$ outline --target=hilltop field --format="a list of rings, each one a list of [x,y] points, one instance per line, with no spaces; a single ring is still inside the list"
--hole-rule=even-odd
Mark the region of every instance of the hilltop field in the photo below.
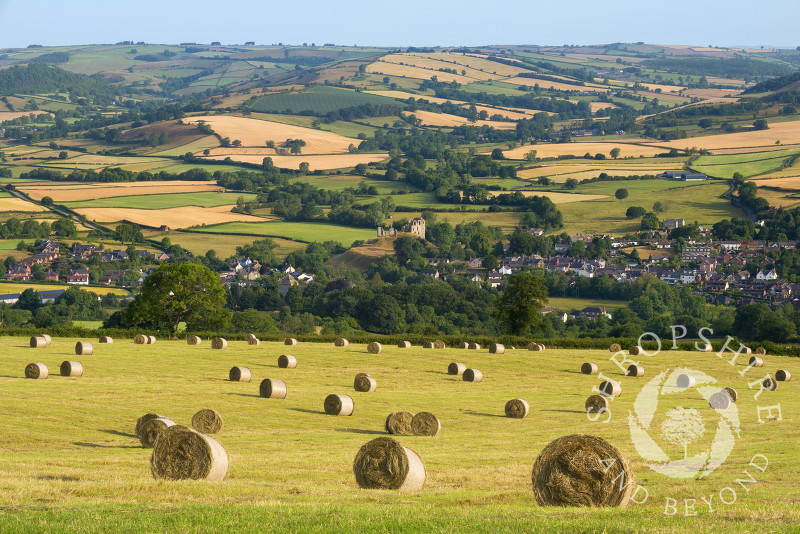
[[[212,351],[208,339],[193,347],[182,340],[159,339],[155,345],[134,345],[130,339],[116,339],[113,345],[94,344],[93,356],[74,356],[75,339],[55,338],[50,348],[29,349],[27,339],[5,337],[1,380],[6,399],[0,431],[4,437],[0,466],[3,491],[0,523],[6,531],[109,531],[257,529],[268,523],[271,529],[311,532],[357,532],[376,520],[392,529],[519,532],[564,529],[616,532],[647,527],[650,532],[705,532],[791,529],[799,519],[792,487],[794,475],[793,445],[799,437],[796,422],[799,406],[793,382],[782,383],[777,391],[757,394],[747,383],[778,369],[800,372],[794,358],[767,355],[765,367],[742,374],[746,360],[730,365],[713,353],[666,351],[643,360],[644,378],[625,377],[606,351],[547,349],[544,353],[518,349],[498,355],[482,350],[399,348],[387,343],[381,355],[368,354],[363,344],[336,349],[332,344],[301,343],[290,349],[299,362],[296,369],[278,369],[277,358],[289,348],[271,341],[254,347],[234,340],[225,351]],[[682,367],[695,369],[740,392],[736,405],[740,429],[727,462],[703,479],[674,479],[650,470],[632,442],[627,418],[645,384],[660,373]],[[554,438],[577,432],[605,437],[630,459],[638,483],[647,489],[648,500],[625,509],[543,509],[536,505],[531,488],[530,470],[538,453]],[[231,456],[227,479],[222,482],[156,482],[150,474],[150,450],[142,448],[133,431],[137,418],[152,411],[186,425],[200,408],[213,408],[223,416],[223,429],[215,436]],[[424,490],[413,492],[362,490],[355,483],[351,466],[357,450],[369,440],[385,435],[385,417],[394,410],[431,411],[443,426],[436,437],[394,436],[422,458],[428,475]],[[578,372],[584,361],[595,361],[605,376],[621,383],[623,395],[612,402],[609,422],[589,421],[583,403],[601,380]],[[715,413],[694,389],[661,401],[698,409],[705,422],[705,433],[688,451],[700,451],[715,438]],[[350,418],[324,415],[323,400],[330,393],[351,395],[356,409]],[[259,383],[266,378],[285,380],[289,393],[284,400],[259,398]],[[473,384],[446,373],[453,360],[483,371],[483,382]],[[518,396],[528,401],[531,413],[524,420],[504,417],[504,403]],[[22,371],[30,361],[45,362],[52,375],[45,380],[24,380]],[[353,377],[360,372],[370,373],[379,385],[374,393],[353,392]],[[60,378],[57,367],[63,360],[79,360],[85,369],[83,377]],[[231,366],[249,366],[253,381],[243,384],[226,380]],[[780,404],[782,419],[759,419],[758,407]],[[725,487],[736,488],[736,501],[728,505],[718,502]],[[748,466],[758,453],[769,459],[764,472]],[[746,469],[755,479],[746,492],[737,482]],[[676,516],[663,514],[668,497],[679,503]],[[665,444],[667,455],[683,457],[683,446]],[[696,516],[685,517],[685,501],[695,505]],[[712,496],[713,512],[699,499]]]

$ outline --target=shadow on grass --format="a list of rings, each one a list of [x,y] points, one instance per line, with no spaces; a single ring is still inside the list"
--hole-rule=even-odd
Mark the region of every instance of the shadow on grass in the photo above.
[[[106,445],[93,443],[83,442],[73,442],[73,444],[82,447],[97,448],[120,449],[140,449],[143,447],[140,445]]]
[[[256,394],[238,393],[230,392],[226,392],[223,394],[227,395],[249,397],[261,398],[261,396]]]
[[[580,371],[570,370],[572,369],[563,369],[562,372],[564,372],[574,374],[585,374]]]
[[[372,430],[356,429],[349,428],[347,429],[336,429],[337,431],[342,432],[359,434],[380,435],[387,435],[388,433],[384,431],[376,431]]]
[[[505,415],[497,414],[482,413],[478,412],[470,411],[465,411],[464,413],[468,415],[474,415],[488,417],[501,417],[505,418],[506,416]]]
[[[569,413],[585,414],[586,412],[583,410],[574,410],[554,409],[547,409],[543,410],[539,410],[541,411],[548,412]]]
[[[1,378],[19,378],[24,379],[26,378],[23,374],[22,376],[18,375],[0,375]]]
[[[81,480],[81,477],[69,476],[62,476],[45,475],[41,476],[34,477],[39,480],[50,481],[55,481],[76,482]]]
[[[97,429],[101,432],[105,433],[124,437],[135,438],[139,439],[136,435],[115,430],[103,429]]]
[[[326,415],[324,411],[316,410],[311,410],[300,408],[290,408],[290,410],[306,413],[320,415]]]

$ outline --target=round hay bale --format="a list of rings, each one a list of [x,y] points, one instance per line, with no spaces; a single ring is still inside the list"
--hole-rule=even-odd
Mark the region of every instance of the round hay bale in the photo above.
[[[215,434],[221,430],[223,423],[221,415],[217,411],[207,408],[200,410],[193,415],[191,421],[192,427],[199,432],[203,434]]]
[[[298,343],[296,339],[294,338],[287,338],[284,340],[284,344],[290,346],[296,346]]]
[[[617,343],[612,343],[609,348],[610,352],[614,353],[618,352],[622,350],[621,345]]]
[[[398,343],[398,348],[411,348],[412,344],[408,341],[402,341]]]
[[[640,365],[636,365],[632,364],[627,369],[626,376],[633,377],[640,377],[644,376],[645,372],[644,367]]]
[[[435,415],[429,412],[419,412],[413,416],[411,426],[412,434],[416,436],[436,436],[441,429],[441,423]]]
[[[137,419],[135,429],[135,433],[137,438],[141,439],[142,434],[142,430],[147,422],[153,419],[161,417],[160,415],[153,413],[148,413]]]
[[[543,344],[538,344],[540,345],[540,349],[541,351],[545,351],[546,350],[546,346]]]
[[[730,396],[731,400],[735,403],[738,399],[738,394],[737,390],[731,387],[727,387],[723,390]]]
[[[147,337],[147,344],[151,344],[151,345],[156,343],[156,337],[151,335],[145,337]]]
[[[762,388],[765,390],[770,391],[774,391],[778,389],[778,382],[774,379],[770,377],[768,377],[763,380],[762,384]]]
[[[142,345],[143,344],[149,344],[149,337],[142,334],[139,334],[134,337],[134,343]]]
[[[609,398],[603,395],[599,395],[595,394],[588,397],[585,403],[585,410],[589,413],[602,413],[609,410]]]
[[[699,348],[700,352],[712,352],[713,350],[711,343],[706,343]]]
[[[44,348],[48,345],[46,339],[42,336],[34,336],[30,338],[30,348]]]
[[[284,381],[273,379],[263,379],[259,388],[260,396],[266,398],[285,399],[287,395],[287,387]]]
[[[213,438],[183,426],[176,425],[162,431],[154,446],[151,458],[151,471],[155,479],[164,480],[181,480],[190,479],[195,480],[222,481],[227,475],[229,461],[227,452],[221,444]]]
[[[458,348],[461,349],[468,349],[470,343],[464,342],[463,341],[458,344]]]
[[[527,417],[529,413],[529,406],[528,402],[520,398],[515,398],[507,402],[505,406],[505,417],[521,419]]]
[[[695,377],[690,375],[684,374],[680,374],[677,379],[677,386],[685,389],[690,388],[694,388],[696,385],[696,381]]]
[[[527,345],[527,349],[530,351],[539,351],[543,350],[543,345],[542,345],[538,343],[532,342]]]
[[[633,482],[634,474],[627,459],[622,455],[618,449],[603,439],[595,436],[575,434],[558,438],[545,447],[534,462],[532,473],[532,484],[534,495],[540,506],[626,507],[636,486]]]
[[[764,359],[759,356],[752,356],[749,360],[749,366],[752,367],[763,367],[764,363]]]
[[[92,343],[88,342],[77,342],[75,348],[75,355],[89,355],[93,354],[93,347]]]
[[[229,381],[242,382],[250,382],[251,378],[251,372],[249,368],[236,366],[231,368],[229,372]]]
[[[52,339],[50,335],[46,334],[40,334],[40,337],[42,337],[45,339],[47,346],[51,345],[52,341]]]
[[[382,352],[382,346],[380,343],[376,342],[372,342],[367,345],[367,351],[372,354],[378,354]]]
[[[448,371],[447,371],[449,375],[461,376],[466,369],[466,365],[462,363],[453,362],[448,365]]]
[[[603,381],[599,387],[600,393],[608,397],[617,397],[621,396],[622,391],[620,383],[611,380]]]
[[[61,376],[68,377],[81,377],[83,374],[83,367],[81,363],[76,361],[63,361],[60,366],[60,372]]]
[[[790,371],[786,370],[778,370],[775,374],[775,379],[778,381],[784,381],[786,382],[791,381],[792,375]]]
[[[629,354],[633,356],[643,355],[642,354],[642,349],[637,345],[633,345],[629,350]]]
[[[742,352],[744,354],[752,354],[753,352],[751,348],[746,346]]]
[[[491,343],[489,347],[489,352],[495,354],[502,354],[506,351],[504,345],[496,343]]]
[[[713,409],[718,410],[724,410],[728,409],[733,402],[730,395],[724,390],[722,390],[711,395],[709,399],[709,404]]]
[[[113,338],[112,338],[109,336],[103,336],[99,338],[99,343],[102,344],[113,344]]]
[[[437,349],[442,349],[446,348],[446,344],[441,340],[435,340],[434,343],[434,348]]]
[[[190,345],[200,345],[202,340],[199,336],[193,335],[191,335],[187,337],[187,344]]]
[[[347,395],[341,395],[331,394],[326,397],[324,401],[324,410],[326,414],[338,416],[351,416],[354,410],[354,403],[351,397]]]
[[[219,337],[217,337],[212,340],[211,348],[215,350],[222,350],[227,348],[228,344],[226,339]]]
[[[473,350],[479,350],[481,349],[481,345],[476,343],[470,343],[468,347],[468,349]]]
[[[466,369],[462,375],[462,380],[464,381],[477,383],[482,381],[482,374],[480,370],[474,369]]]
[[[369,489],[393,489],[417,491],[423,488],[426,477],[424,465],[417,454],[390,437],[380,437],[370,441],[361,447],[355,458],[353,468],[357,484],[362,488]]]
[[[358,373],[354,380],[354,387],[355,391],[360,392],[372,392],[376,391],[377,387],[377,383],[375,379],[370,375],[365,373]]]
[[[434,343],[432,342],[424,342],[423,344],[423,348],[426,349],[434,349]]]
[[[297,367],[297,360],[295,356],[291,355],[281,355],[278,360],[278,368],[284,368],[293,369]]]
[[[36,379],[40,380],[47,379],[49,375],[49,371],[46,365],[42,363],[29,363],[25,368],[25,379]]]
[[[260,340],[254,336],[248,338],[247,343],[248,341],[248,345],[252,345],[256,346],[260,345]]]
[[[341,338],[337,338],[334,342],[334,346],[337,347],[345,347],[349,346],[349,342],[347,339],[343,338],[339,337]]]
[[[412,434],[412,429],[411,424],[415,414],[407,411],[396,411],[391,413],[390,413],[386,420],[385,425],[386,430],[391,434],[400,435],[408,435]]]
[[[248,333],[247,335],[246,333],[245,339],[249,344],[251,340],[256,340],[257,338],[254,334],[250,333]]]
[[[761,355],[766,355],[766,351],[764,347],[759,347],[754,350],[755,355],[756,354]]]
[[[166,429],[177,424],[167,417],[157,417],[155,418],[151,418],[144,422],[138,432],[138,436],[143,447],[148,448],[152,448],[160,433]]]
[[[581,373],[587,375],[595,375],[598,373],[599,369],[598,365],[594,363],[588,362],[584,362],[581,367]]]

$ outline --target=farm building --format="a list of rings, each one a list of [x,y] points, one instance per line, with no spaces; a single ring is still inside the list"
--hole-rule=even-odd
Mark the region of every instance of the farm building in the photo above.
[[[709,178],[706,174],[687,171],[666,171],[657,177],[676,180],[687,181],[693,181],[706,180]]]

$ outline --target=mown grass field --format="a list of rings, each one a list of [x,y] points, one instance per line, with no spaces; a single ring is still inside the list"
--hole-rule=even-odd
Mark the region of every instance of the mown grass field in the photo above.
[[[23,283],[10,282],[0,281],[0,294],[20,293],[29,288],[33,288],[37,291],[45,291],[63,289],[67,289],[71,287],[76,287],[80,289],[92,292],[99,295],[103,295],[111,293],[121,296],[126,296],[130,295],[130,291],[126,289],[113,287],[97,287],[79,286],[55,283],[49,284]]]
[[[290,93],[269,94],[258,98],[249,106],[251,110],[269,113],[283,113],[289,110],[294,113],[309,111],[314,113],[323,114],[340,109],[368,104],[376,105],[393,104],[394,100],[384,97],[335,88],[327,87],[317,87],[302,92]]]
[[[260,238],[249,236],[239,236],[231,234],[213,234],[194,232],[180,232],[172,231],[168,236],[171,242],[179,245],[196,255],[203,255],[209,250],[214,250],[219,258],[226,258],[235,254],[237,246],[244,246]],[[277,238],[271,238],[279,245],[275,252],[276,256],[281,259],[294,250],[303,249],[307,246],[300,242]],[[160,238],[163,234],[157,234]]]
[[[586,307],[594,306],[595,307],[606,307],[610,314],[613,310],[626,307],[628,303],[625,301],[616,300],[594,299],[563,297],[549,297],[547,305],[552,307],[556,310],[569,312],[573,310],[580,310]]]
[[[719,178],[732,178],[733,174],[737,172],[742,174],[746,178],[763,174],[781,169],[800,154],[800,150],[792,149],[788,150],[778,150],[766,152],[759,152],[740,154],[699,156],[691,165],[694,170]]]
[[[208,340],[198,347],[161,339],[154,345],[134,345],[130,339],[116,339],[113,345],[95,344],[95,355],[75,357],[75,339],[57,339],[46,349],[27,349],[27,338],[1,338],[4,355],[0,380],[4,393],[4,415],[0,420],[0,529],[11,532],[204,531],[260,531],[267,523],[272,531],[315,532],[411,531],[460,532],[686,532],[741,532],[793,530],[798,522],[795,444],[800,437],[796,419],[800,405],[793,381],[756,399],[746,383],[780,368],[800,373],[797,359],[767,355],[765,368],[744,373],[743,363],[732,366],[712,353],[667,351],[644,359],[645,378],[627,378],[609,360],[609,352],[584,350],[508,351],[502,356],[482,351],[401,349],[386,345],[381,355],[369,355],[362,344],[338,349],[329,344],[302,343],[290,350],[298,359],[298,369],[278,369],[277,359],[287,348],[274,342],[250,347],[242,341],[232,342],[226,351],[211,351]],[[629,434],[628,414],[645,383],[657,374],[680,367],[692,368],[738,390],[739,434],[728,460],[704,479],[675,479],[652,471],[640,457]],[[627,509],[539,508],[530,489],[530,470],[537,455],[553,439],[576,432],[605,437],[630,459],[637,483],[647,489],[648,499]],[[225,424],[216,438],[226,448],[231,462],[225,482],[156,482],[149,473],[150,450],[142,448],[133,433],[137,417],[153,411],[186,425],[194,412],[207,406],[221,412]],[[355,483],[351,464],[361,445],[383,434],[386,415],[397,409],[434,412],[443,426],[437,437],[397,436],[398,441],[418,453],[427,470],[426,487],[417,492],[361,490]],[[613,402],[608,422],[590,422],[582,406],[600,380],[577,372],[583,361],[595,361],[606,376],[621,382],[624,394]],[[659,399],[659,413],[678,404],[699,410],[706,432],[689,452],[701,452],[713,438],[719,417],[694,389]],[[329,393],[348,394],[355,400],[353,417],[325,416],[321,405]],[[458,360],[484,372],[482,383],[467,383],[446,374],[447,364]],[[285,400],[259,398],[258,385],[264,377],[285,380],[289,393]],[[528,419],[515,420],[503,417],[504,402],[519,396],[532,406]],[[31,361],[47,363],[52,377],[40,382],[22,378],[25,365]],[[369,372],[379,384],[375,393],[355,393],[351,384],[357,372]],[[58,365],[65,360],[81,360],[85,370],[82,378],[57,377]],[[233,365],[249,366],[254,375],[251,383],[227,382],[228,371]],[[782,419],[758,423],[758,406],[780,405]],[[722,504],[719,496],[724,487],[736,488],[736,502]],[[755,480],[746,492],[736,482],[747,469]],[[758,453],[770,462],[763,472],[748,465]],[[666,498],[677,499],[677,515],[664,515]],[[682,455],[675,446],[663,445],[670,458]],[[687,499],[698,515],[683,518]],[[712,497],[713,512],[699,499]]]
[[[246,201],[250,201],[256,198],[256,194],[238,193],[197,192],[199,193],[183,193],[138,195],[119,197],[115,197],[75,202],[64,203],[71,208],[96,207],[109,207],[155,209],[175,208],[185,206],[211,207],[236,204],[238,198],[242,197]]]
[[[276,222],[252,223],[229,223],[207,226],[196,230],[220,234],[230,234],[251,235],[269,237],[281,237],[309,242],[337,241],[348,247],[353,241],[370,239],[376,236],[376,230],[322,223],[274,221]]]

